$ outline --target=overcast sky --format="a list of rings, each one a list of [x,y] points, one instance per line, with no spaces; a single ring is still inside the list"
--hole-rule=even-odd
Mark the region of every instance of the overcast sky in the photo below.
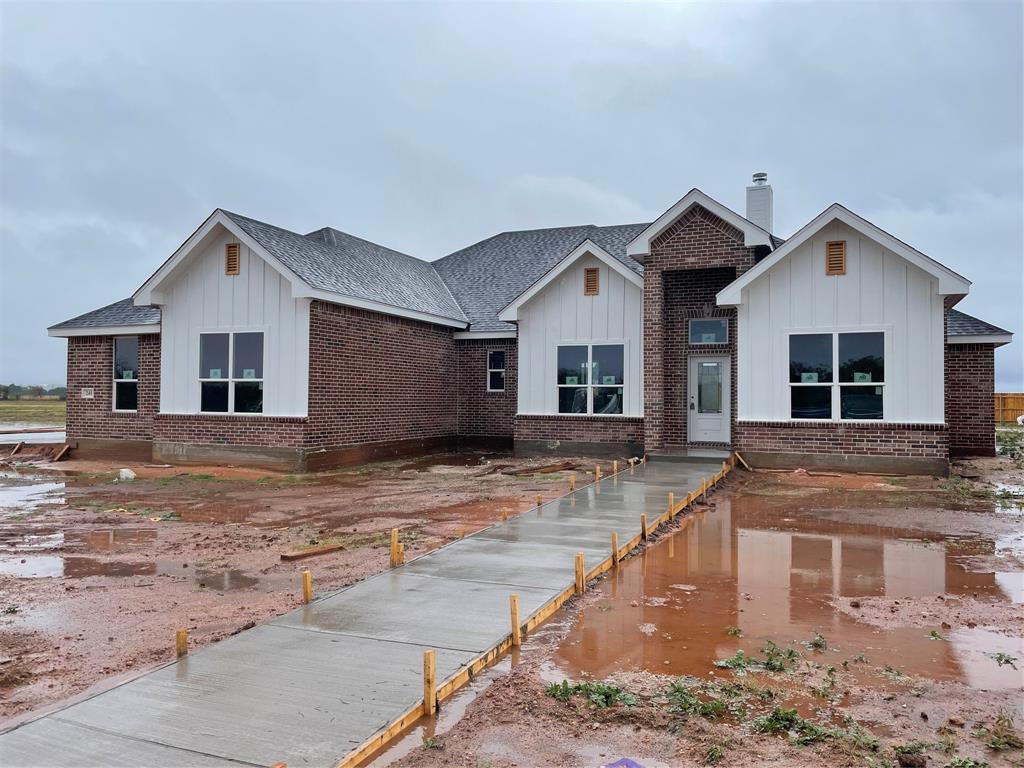
[[[64,381],[66,341],[46,338],[45,327],[131,294],[216,206],[302,232],[329,225],[429,260],[503,230],[590,223],[649,222],[695,185],[740,212],[752,171],[767,171],[775,192],[775,231],[786,237],[836,200],[973,280],[972,292],[959,308],[1016,332],[1017,341],[997,353],[997,388],[1022,392],[1024,229],[1022,3],[1004,3],[712,3],[671,6],[552,4],[43,3],[0,2],[2,261],[0,265],[0,382],[57,384]]]

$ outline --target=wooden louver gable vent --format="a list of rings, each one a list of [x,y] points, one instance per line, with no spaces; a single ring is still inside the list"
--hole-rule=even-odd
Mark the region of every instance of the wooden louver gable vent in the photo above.
[[[837,276],[846,274],[846,241],[827,241],[826,245],[825,266],[827,276]]]
[[[240,243],[229,243],[225,245],[225,275],[232,276],[236,276],[240,274]]]
[[[595,296],[599,294],[599,278],[600,272],[598,268],[585,268],[584,273],[584,296]]]

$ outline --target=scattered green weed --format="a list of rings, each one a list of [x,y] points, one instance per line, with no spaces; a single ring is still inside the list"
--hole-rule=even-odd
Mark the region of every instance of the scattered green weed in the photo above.
[[[725,755],[723,748],[718,745],[713,745],[707,749],[704,759],[704,764],[709,765],[713,765],[719,763],[724,759]]]
[[[989,763],[968,757],[955,756],[950,762],[946,764],[946,768],[990,768]]]
[[[799,745],[808,745],[835,737],[836,733],[832,730],[821,727],[799,715],[795,709],[786,709],[779,707],[775,707],[772,712],[754,720],[752,725],[756,732],[771,734],[788,733],[792,742]]]
[[[818,632],[811,640],[803,642],[803,644],[808,650],[821,651],[827,649],[827,641],[825,637]]]
[[[938,630],[932,630],[930,631],[928,636],[930,640],[936,640],[945,641],[947,638],[941,634]]]
[[[726,635],[733,637],[738,637],[742,636],[742,632],[739,628],[734,626],[731,626],[726,629]]]
[[[550,683],[545,690],[546,694],[561,701],[567,701],[573,696],[584,696],[592,704],[599,708],[605,708],[621,704],[628,706],[634,706],[638,703],[635,695],[612,685],[602,682],[586,682],[571,684],[566,679],[559,683]]]
[[[988,654],[987,655],[994,659],[1000,667],[1007,665],[1011,666],[1013,669],[1017,669],[1015,665],[1017,658],[1014,656],[1001,652],[997,652]]]

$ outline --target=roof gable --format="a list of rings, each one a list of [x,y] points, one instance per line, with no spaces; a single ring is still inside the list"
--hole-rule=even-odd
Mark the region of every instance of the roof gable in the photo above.
[[[514,332],[516,327],[498,318],[499,312],[557,265],[580,243],[589,239],[623,267],[638,276],[643,274],[643,265],[625,254],[626,244],[648,225],[642,223],[610,226],[584,225],[569,227],[504,232],[448,255],[433,264],[469,319],[473,332]]]
[[[717,294],[718,305],[736,305],[742,303],[742,290],[764,274],[833,221],[840,221],[864,236],[874,241],[937,279],[939,284],[939,295],[961,295],[969,293],[970,281],[903,242],[839,204],[834,203],[813,219],[773,252]]]
[[[518,320],[518,312],[521,307],[541,292],[557,278],[580,259],[586,256],[593,256],[624,277],[626,281],[642,289],[643,285],[642,277],[615,258],[595,242],[588,238],[579,244],[560,261],[523,292],[516,297],[498,313],[498,319],[504,322],[512,322]]]
[[[744,245],[748,247],[759,245],[775,246],[770,233],[707,195],[695,187],[636,236],[627,246],[626,252],[629,256],[642,261],[643,257],[649,254],[652,242],[692,208],[699,205],[743,233]]]
[[[303,235],[218,208],[133,295],[137,304],[161,304],[160,286],[187,263],[190,256],[218,226],[223,227],[287,278],[291,284],[293,297],[310,297],[461,328],[466,326],[465,316],[431,264],[401,253],[330,228]]]

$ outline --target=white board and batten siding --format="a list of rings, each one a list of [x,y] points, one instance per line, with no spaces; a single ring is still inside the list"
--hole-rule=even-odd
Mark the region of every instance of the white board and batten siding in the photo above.
[[[199,367],[199,334],[208,332],[264,331],[264,416],[306,416],[308,394],[309,298],[292,298],[292,286],[284,276],[243,244],[240,248],[240,275],[225,276],[224,247],[227,242],[238,242],[223,229],[209,239],[161,291],[163,298],[161,326],[161,413],[198,414],[200,406]]]
[[[624,416],[643,416],[642,290],[597,258],[585,255],[569,267],[551,283],[519,309],[518,410],[520,414],[554,414],[558,413],[557,376],[557,347],[562,344],[619,343],[624,345]],[[597,296],[584,296],[584,269],[595,267],[600,269],[600,290]]]
[[[883,400],[884,422],[944,423],[944,310],[937,279],[839,221],[833,221],[744,289],[743,302],[738,308],[738,418],[744,420],[790,421],[789,333],[803,332],[885,331],[885,380]],[[825,243],[834,240],[846,240],[847,270],[844,276],[825,275]]]

